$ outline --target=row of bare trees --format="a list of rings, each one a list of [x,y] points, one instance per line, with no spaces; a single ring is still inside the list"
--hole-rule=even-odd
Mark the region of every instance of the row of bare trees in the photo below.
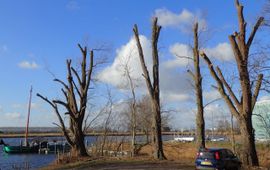
[[[252,123],[252,113],[261,87],[263,76],[262,74],[258,74],[255,82],[250,79],[249,65],[250,49],[254,38],[257,31],[262,24],[264,19],[261,16],[257,21],[248,38],[246,34],[246,22],[243,13],[243,6],[236,0],[235,2],[237,10],[238,18],[239,31],[234,32],[234,34],[229,36],[230,43],[232,48],[238,71],[240,93],[239,97],[233,90],[229,83],[225,79],[220,67],[214,67],[214,65],[207,55],[201,50],[200,55],[207,65],[211,75],[216,82],[217,86],[217,89],[227,105],[231,113],[237,120],[240,126],[241,136],[242,141],[241,156],[243,164],[246,165],[258,166],[259,164],[255,144],[255,138]],[[204,125],[203,110],[202,83],[202,78],[200,73],[198,45],[198,24],[196,23],[194,27],[194,39],[193,56],[195,74],[189,71],[194,80],[196,95],[197,106],[196,125],[198,141],[197,141],[198,147],[205,147]],[[253,84],[257,84],[254,87]]]
[[[208,67],[212,77],[216,82],[217,88],[227,105],[231,113],[237,120],[240,126],[242,145],[242,160],[244,165],[251,165],[255,166],[259,164],[255,144],[254,133],[251,118],[252,114],[261,86],[263,75],[259,74],[256,81],[255,86],[253,86],[254,82],[250,80],[249,65],[250,48],[257,31],[264,21],[263,17],[259,18],[251,31],[249,37],[247,37],[246,22],[243,13],[243,6],[236,0],[236,5],[238,16],[239,31],[229,36],[231,47],[233,51],[238,71],[239,87],[241,92],[238,97],[236,93],[225,79],[220,68],[215,66],[205,52],[199,50],[198,33],[198,22],[194,27],[194,44],[193,51],[194,71],[188,71],[194,80],[197,110],[196,118],[197,142],[197,147],[205,147],[205,138],[204,111],[202,87],[202,77],[200,71],[200,55]],[[61,129],[68,142],[72,147],[73,151],[79,156],[86,156],[87,152],[84,143],[84,136],[83,127],[87,105],[89,88],[92,77],[92,73],[94,66],[94,53],[91,49],[89,60],[87,59],[88,53],[88,49],[79,45],[83,58],[81,64],[80,71],[71,66],[71,60],[67,60],[67,83],[58,79],[54,79],[64,87],[61,90],[64,96],[64,100],[51,100],[38,93],[37,95],[49,104],[54,110],[59,120],[60,124],[58,125]],[[166,158],[163,151],[162,134],[161,136],[162,125],[162,121],[160,101],[159,72],[159,64],[158,41],[161,29],[161,26],[158,25],[158,19],[154,17],[152,28],[152,75],[150,75],[149,68],[146,67],[144,52],[141,44],[139,32],[137,25],[134,26],[133,30],[143,74],[151,101],[151,112],[150,116],[151,132],[151,138],[153,149],[153,158],[161,160]],[[142,127],[137,122],[137,115],[140,110],[136,103],[137,100],[135,92],[135,86],[132,80],[129,69],[125,67],[125,72],[131,91],[132,96],[131,103],[131,117],[132,155],[135,155],[135,138],[137,129]],[[61,116],[59,106],[65,109],[65,115],[69,115],[69,127],[66,127],[64,120]]]

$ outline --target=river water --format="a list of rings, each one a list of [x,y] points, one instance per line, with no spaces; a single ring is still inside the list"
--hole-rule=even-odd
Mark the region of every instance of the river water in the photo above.
[[[8,170],[21,169],[19,170],[28,169],[37,169],[48,165],[52,163],[56,158],[56,154],[8,154],[3,152],[3,147],[4,146],[0,145],[0,170]],[[23,138],[3,138],[4,142],[10,145],[20,145],[21,141],[23,141]],[[97,137],[91,136],[86,136],[85,138],[85,142],[87,146],[91,146],[93,143],[98,142]],[[126,136],[125,137],[119,136],[113,136],[115,137],[110,137],[112,142],[113,141],[120,141],[118,140],[125,141],[129,141],[130,138]],[[63,137],[45,137],[47,138],[42,138],[42,139],[50,141],[65,141]],[[173,139],[173,136],[166,136],[168,135],[162,137],[164,141]],[[145,139],[141,137],[137,137],[137,141],[141,142],[145,140]]]

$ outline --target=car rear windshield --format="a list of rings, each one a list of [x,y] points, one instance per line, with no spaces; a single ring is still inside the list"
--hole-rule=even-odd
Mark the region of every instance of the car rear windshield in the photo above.
[[[214,154],[215,153],[211,152],[207,151],[209,152],[199,152],[198,157],[198,158],[205,159],[213,159],[214,158]]]

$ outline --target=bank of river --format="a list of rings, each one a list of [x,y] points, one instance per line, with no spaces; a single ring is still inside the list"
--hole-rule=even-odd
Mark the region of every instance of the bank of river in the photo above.
[[[46,166],[53,162],[56,158],[56,154],[8,154],[4,152],[3,151],[3,147],[4,146],[0,145],[0,169],[6,170],[21,169],[27,169],[29,166],[29,169],[38,169],[38,168]],[[3,138],[4,142],[10,145],[20,145],[21,141],[25,140],[22,138]],[[47,140],[52,142],[55,141],[64,141],[64,137],[44,137],[41,139]],[[86,140],[89,145],[95,141],[95,137],[87,137]],[[30,138],[31,141],[34,138]]]
[[[14,167],[17,167],[17,169],[27,169],[24,167],[30,167],[30,169],[35,169],[46,166],[53,162],[56,158],[56,154],[50,154],[46,155],[44,154],[8,154],[3,152],[3,146],[0,145],[0,169],[8,170],[15,169]],[[22,138],[18,138],[12,137],[10,138],[3,138],[4,142],[10,145],[20,145],[21,141],[25,140]],[[88,147],[94,144],[95,143],[99,142],[98,137],[99,136],[86,136],[85,141],[85,142]],[[121,140],[122,141],[129,141],[130,137],[128,136],[110,136],[109,135],[108,140],[112,142]],[[62,137],[42,137],[42,139],[50,141],[64,141],[66,140]],[[172,135],[164,135],[163,138],[164,141],[170,140],[174,139]],[[146,139],[142,136],[140,136],[136,138],[138,142],[142,142]],[[30,140],[36,139],[34,138],[30,138]]]

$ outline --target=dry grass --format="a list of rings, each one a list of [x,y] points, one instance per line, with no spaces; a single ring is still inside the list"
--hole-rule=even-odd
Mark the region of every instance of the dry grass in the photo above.
[[[169,162],[170,161],[177,162],[186,165],[194,165],[194,159],[195,161],[197,151],[195,143],[184,143],[176,142],[170,141],[172,142],[164,142],[163,145],[164,153]],[[99,156],[95,157],[94,156],[82,159],[83,160],[69,161],[65,162],[63,159],[62,163],[72,163],[64,166],[72,167],[74,167],[86,164],[98,162],[102,165],[102,162],[113,161],[134,161],[132,162],[141,161],[150,162],[154,160],[151,157],[152,152],[152,148],[151,145],[147,145],[143,147],[142,148],[139,153],[136,157],[132,158],[128,156],[120,157],[110,157],[102,156],[104,157]],[[263,168],[264,167],[270,168],[270,145],[264,144],[258,144],[257,147],[257,151],[259,159],[260,164]],[[227,148],[231,149],[231,144],[227,142],[209,142],[205,145],[208,147]],[[129,144],[125,143],[122,148],[124,152],[129,150]],[[64,167],[61,165],[53,165],[54,168],[50,167],[49,169],[57,169],[60,167]],[[116,148],[116,145],[110,145],[111,150],[112,149],[117,149],[112,147],[115,146]],[[75,159],[70,159],[73,160]]]
[[[196,157],[197,150],[195,144],[196,143],[190,143],[170,142],[165,142],[163,147],[165,156],[166,156],[168,160],[180,162],[184,164],[194,164],[194,161]],[[270,145],[264,144],[258,144],[257,147],[257,151],[259,159],[260,165],[264,167],[270,168]],[[209,142],[205,145],[208,147],[225,148],[231,149],[231,144],[227,142]],[[152,150],[150,145],[146,145],[148,146],[143,147],[140,153],[142,154],[146,154],[150,156],[151,156]]]

